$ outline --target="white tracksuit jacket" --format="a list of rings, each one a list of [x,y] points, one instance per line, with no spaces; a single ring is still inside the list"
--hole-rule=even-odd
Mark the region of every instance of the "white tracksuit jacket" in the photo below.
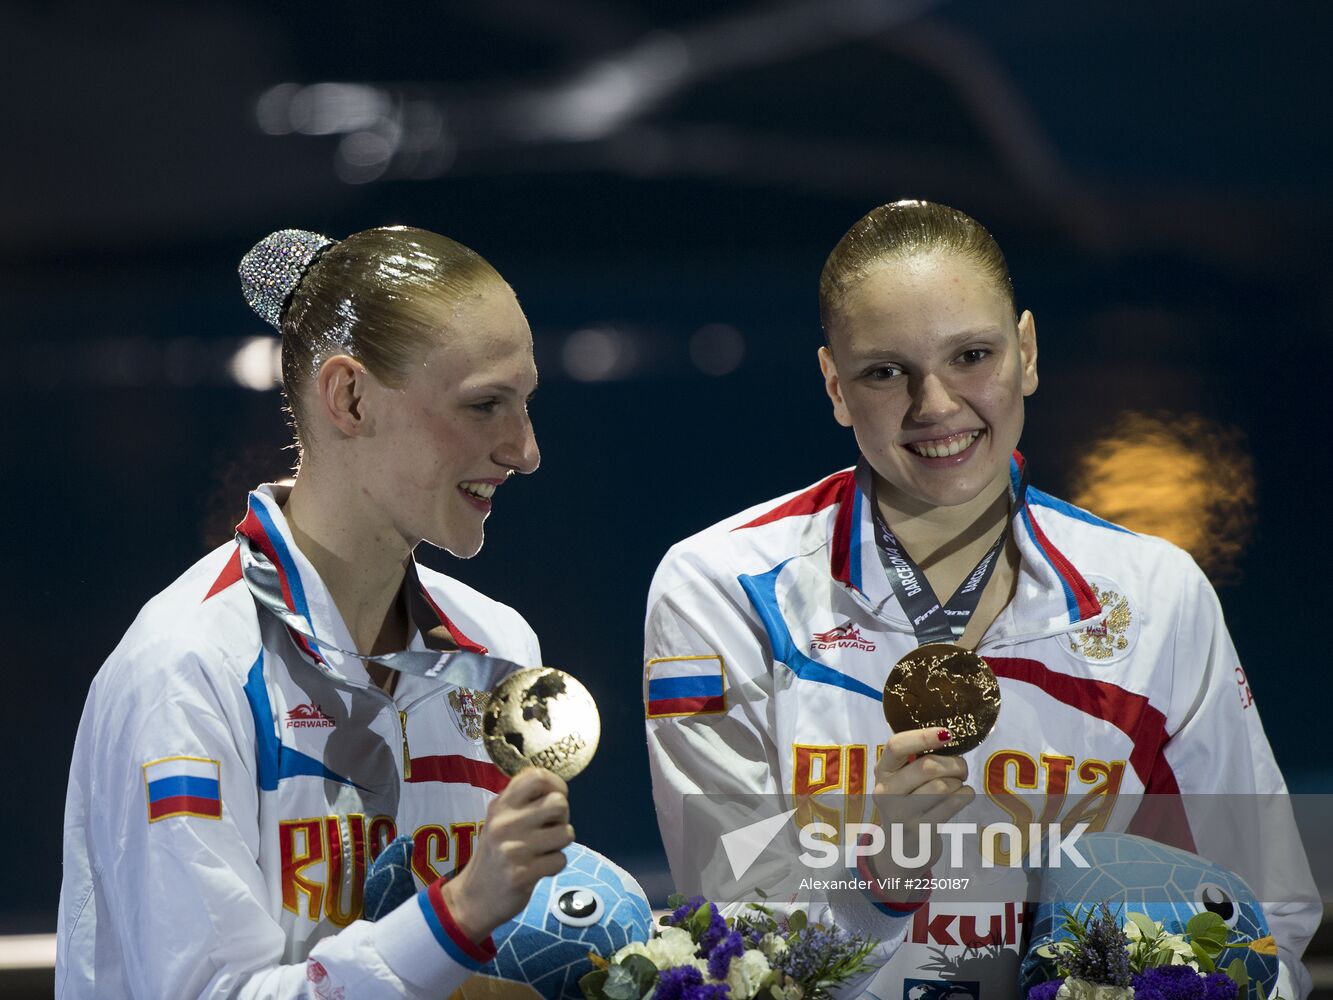
[[[240,575],[237,545],[228,542],[198,562],[145,607],[92,683],[76,740],[66,807],[63,880],[58,923],[57,996],[70,998],[317,997],[322,998],[445,997],[494,952],[463,937],[440,898],[437,880],[469,857],[488,803],[507,781],[480,747],[480,700],[470,692],[403,674],[392,697],[370,684],[360,660],[323,649],[321,667],[305,642],[256,605]],[[518,613],[441,574],[419,566],[416,576],[437,621],[418,622],[411,648],[426,649],[420,630],[444,626],[459,646],[535,666],[541,663],[537,638]],[[344,649],[355,648],[331,597],[293,541],[279,506],[283,488],[262,487],[251,495],[242,531],[279,567],[288,606],[306,618],[315,636]],[[426,890],[376,923],[359,920],[366,867],[383,846],[401,832],[414,834],[416,874]]]
[[[764,794],[815,803],[871,790],[876,753],[890,735],[879,699],[888,670],[917,643],[880,563],[869,508],[870,471],[863,463],[797,493],[751,508],[675,545],[664,558],[651,586],[646,621],[644,697],[654,794],[664,844],[678,883],[698,871],[697,848],[686,849],[686,797],[693,793]],[[1106,829],[1125,829],[1124,813],[1142,793],[1179,794],[1187,813],[1209,792],[1238,794],[1246,808],[1260,801],[1244,794],[1286,792],[1212,589],[1187,553],[1157,538],[1137,536],[1032,488],[1013,525],[1021,560],[1016,596],[987,632],[979,648],[998,676],[1003,703],[997,726],[982,745],[965,756],[981,811],[1026,801],[1035,815],[1067,815],[1077,800],[1106,806]],[[1015,997],[1023,906],[932,900],[909,917],[878,916],[876,935],[897,949],[869,989],[881,1000],[916,1000],[950,981],[947,992],[994,1000]],[[1262,804],[1272,837],[1253,864],[1265,865],[1266,913],[1280,949],[1279,991],[1287,998],[1305,997],[1311,984],[1299,957],[1320,920],[1320,906],[1285,798],[1275,795]],[[1208,856],[1213,829],[1191,812],[1189,846]],[[1016,485],[1022,458],[1016,454],[1010,470]]]

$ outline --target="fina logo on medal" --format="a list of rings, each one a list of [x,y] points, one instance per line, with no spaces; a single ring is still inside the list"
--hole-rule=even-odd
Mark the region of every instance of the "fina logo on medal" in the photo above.
[[[448,701],[452,718],[465,738],[478,743],[482,738],[482,714],[490,698],[490,691],[476,691],[464,688],[458,688],[449,692]]]
[[[1114,662],[1129,654],[1138,636],[1140,621],[1122,587],[1104,578],[1086,577],[1103,609],[1104,615],[1101,621],[1066,636],[1069,651],[1094,664],[1102,664]]]

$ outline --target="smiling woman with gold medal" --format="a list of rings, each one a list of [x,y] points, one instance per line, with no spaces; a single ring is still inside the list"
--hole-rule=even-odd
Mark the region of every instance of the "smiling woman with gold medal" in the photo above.
[[[1081,820],[1123,830],[1139,796],[1286,792],[1253,703],[1236,695],[1241,669],[1212,588],[1187,554],[1161,539],[1137,535],[1028,486],[1028,465],[1018,449],[1026,398],[1039,386],[1034,314],[1016,310],[1007,264],[991,235],[967,215],[945,206],[909,200],[879,207],[855,224],[828,257],[819,287],[826,342],[818,358],[835,419],[854,432],[861,460],[807,488],[750,508],[672,547],[653,580],[646,623],[645,702],[655,798],[665,846],[678,884],[697,872],[690,817],[692,793],[773,798],[779,806],[848,823],[869,819],[868,796],[887,825],[904,830],[903,844],[858,859],[865,897],[832,901],[831,919],[873,929],[889,959],[871,988],[883,1000],[940,991],[987,1000],[1013,997],[1024,934],[1022,896],[942,893],[927,880],[950,870],[942,841],[911,842],[920,822],[942,823],[989,808],[1014,821]],[[1288,998],[1308,994],[1309,977],[1298,959],[1320,917],[1304,856],[1286,850],[1266,908],[1282,956],[1281,993]],[[786,899],[792,873],[769,866],[749,898]],[[1171,835],[1206,857],[1215,829],[1182,819]]]
[[[491,932],[523,909],[537,881],[562,870],[573,835],[565,780],[548,770],[495,767],[483,751],[482,695],[542,663],[537,638],[518,612],[413,559],[425,539],[464,559],[479,551],[497,491],[512,477],[536,471],[540,458],[527,403],[538,385],[530,327],[510,285],[476,252],[439,233],[387,226],[337,240],[297,229],[273,232],[243,257],[240,270],[246,301],[281,333],[284,388],[301,450],[293,484],[264,484],[249,494],[235,540],[205,556],[146,606],[92,683],[74,751],[67,805],[57,958],[57,995],[64,998],[193,997],[445,997],[496,954]],[[410,896],[372,923],[363,918],[367,868],[399,834],[414,843]]]

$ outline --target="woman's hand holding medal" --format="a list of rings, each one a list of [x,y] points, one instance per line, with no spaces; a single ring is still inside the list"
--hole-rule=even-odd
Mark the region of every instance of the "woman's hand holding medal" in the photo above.
[[[895,861],[890,850],[894,826],[901,829],[900,858],[916,858],[921,852],[920,828],[924,823],[933,829],[954,817],[974,799],[975,791],[967,785],[968,767],[965,758],[934,753],[951,742],[951,733],[937,727],[911,730],[894,734],[888,741],[875,769],[872,795],[879,822],[886,832],[884,850],[869,860],[873,874],[884,880],[921,878],[941,856],[942,842],[938,834],[931,834],[928,855],[919,868],[906,868]],[[892,900],[907,901],[917,894],[906,884],[886,881],[880,894]]]
[[[544,768],[530,767],[520,771],[487,808],[484,835],[477,839],[475,852],[466,867],[441,890],[450,911],[462,931],[474,941],[481,942],[496,928],[525,907],[538,880],[559,873],[567,862],[562,850],[574,840],[574,829],[569,823],[568,785],[562,778]]]

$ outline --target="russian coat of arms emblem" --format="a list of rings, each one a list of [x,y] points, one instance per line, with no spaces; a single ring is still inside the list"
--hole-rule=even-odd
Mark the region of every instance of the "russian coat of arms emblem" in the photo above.
[[[1091,661],[1100,662],[1109,660],[1128,649],[1131,638],[1130,631],[1135,617],[1127,598],[1116,590],[1091,584],[1097,598],[1103,609],[1108,609],[1103,621],[1070,634],[1068,638],[1070,650]]]
[[[486,691],[476,691],[464,688],[457,688],[449,692],[447,697],[453,718],[463,736],[470,741],[480,741],[482,737],[482,714],[491,694]]]

